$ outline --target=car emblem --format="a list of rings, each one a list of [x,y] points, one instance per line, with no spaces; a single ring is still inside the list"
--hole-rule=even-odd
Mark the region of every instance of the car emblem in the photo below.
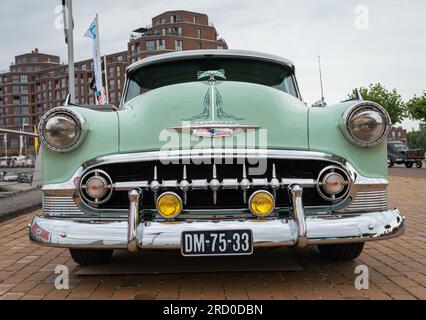
[[[190,124],[191,123],[185,124],[180,127],[169,128],[168,130],[177,132],[182,133],[190,133],[195,136],[199,137],[208,138],[215,138],[228,137],[234,135],[238,133],[246,132],[252,130],[256,130],[260,128],[260,126],[254,125],[241,125],[237,123],[233,122],[210,122],[202,122]]]
[[[234,129],[228,128],[201,128],[197,129],[192,129],[192,134],[199,137],[213,138],[226,137],[232,136],[234,133]]]

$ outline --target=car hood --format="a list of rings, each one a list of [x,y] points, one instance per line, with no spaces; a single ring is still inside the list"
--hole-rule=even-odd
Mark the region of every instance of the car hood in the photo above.
[[[244,126],[252,126],[257,127],[254,134],[256,138],[248,141],[244,139],[250,135],[245,132],[236,133],[231,140],[227,139],[226,146],[236,148],[262,148],[304,150],[308,150],[308,108],[297,98],[276,89],[265,86],[240,82],[217,82],[217,90],[215,110],[221,110],[220,118],[216,111],[214,120],[210,113],[208,117],[198,117],[204,110],[211,111],[209,96],[210,85],[206,82],[196,82],[168,86],[150,91],[131,100],[118,112],[120,137],[119,142],[120,153],[127,153],[173,149],[204,148],[211,144],[216,148],[222,144],[223,139],[201,138],[188,133],[189,139],[180,132],[169,128],[180,128],[186,125],[202,122],[206,122],[210,124],[212,120]]]

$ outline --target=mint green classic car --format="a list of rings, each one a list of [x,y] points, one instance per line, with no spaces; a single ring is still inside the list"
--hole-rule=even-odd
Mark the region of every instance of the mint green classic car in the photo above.
[[[30,228],[30,239],[38,244],[69,249],[74,260],[81,265],[109,263],[115,248],[136,252],[153,249],[179,249],[184,256],[250,255],[258,247],[316,246],[326,258],[337,260],[352,260],[360,255],[366,242],[392,238],[403,234],[405,218],[399,211],[388,207],[387,135],[391,124],[388,114],[380,105],[360,99],[343,102],[335,105],[307,107],[302,100],[297,83],[293,63],[280,57],[253,52],[226,50],[201,50],[166,54],[144,59],[130,66],[120,108],[89,108],[70,104],[47,112],[39,124],[39,135],[43,144],[42,161],[43,183],[43,214],[34,218]]]

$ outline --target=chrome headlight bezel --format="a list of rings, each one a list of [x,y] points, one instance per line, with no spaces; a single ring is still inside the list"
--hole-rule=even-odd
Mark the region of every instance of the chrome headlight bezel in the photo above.
[[[386,140],[389,134],[391,126],[391,121],[390,117],[388,113],[383,107],[376,103],[367,101],[365,102],[358,103],[347,109],[344,113],[341,120],[341,127],[342,131],[347,139],[353,144],[359,147],[367,148],[376,146]],[[354,115],[364,108],[367,109],[371,109],[381,115],[385,122],[385,128],[382,133],[380,137],[379,137],[373,141],[364,141],[355,136],[351,130],[350,125]]]
[[[66,153],[71,152],[77,149],[81,146],[85,139],[87,134],[87,124],[85,119],[80,113],[76,112],[64,107],[59,107],[46,112],[41,119],[38,126],[38,131],[40,140],[43,144],[48,150],[60,153]],[[50,143],[47,139],[45,135],[45,128],[49,119],[62,114],[70,118],[76,123],[80,130],[79,135],[75,142],[73,144],[66,146],[56,146]]]

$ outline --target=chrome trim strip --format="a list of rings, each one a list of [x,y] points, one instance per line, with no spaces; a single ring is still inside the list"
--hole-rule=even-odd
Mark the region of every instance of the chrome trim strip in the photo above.
[[[220,230],[230,230],[249,229],[253,231],[255,247],[272,247],[293,246],[297,245],[298,228],[294,220],[290,219],[276,220],[263,220],[253,219],[249,220],[192,221],[176,223],[146,222],[139,224],[137,230],[137,239],[139,246],[143,249],[180,249],[181,233],[185,231]],[[338,214],[306,217],[308,245],[350,243],[359,243],[389,239],[402,235],[404,231],[405,217],[396,209],[383,212],[375,212],[355,214]],[[30,239],[37,244],[61,248],[112,249],[128,249],[128,221],[119,222],[115,221],[104,222],[90,221],[82,222],[65,219],[53,219],[45,217],[35,217],[30,227]]]
[[[253,158],[266,159],[284,159],[307,160],[326,160],[337,164],[344,165],[348,162],[345,159],[329,154],[318,152],[290,150],[253,149],[192,149],[190,150],[181,150],[159,151],[138,153],[122,154],[118,154],[105,156],[83,163],[83,170],[87,170],[101,165],[119,163],[143,162],[152,161],[164,161],[164,163],[174,163],[174,161],[188,161],[187,164],[192,160],[224,159],[238,158],[255,159]]]

